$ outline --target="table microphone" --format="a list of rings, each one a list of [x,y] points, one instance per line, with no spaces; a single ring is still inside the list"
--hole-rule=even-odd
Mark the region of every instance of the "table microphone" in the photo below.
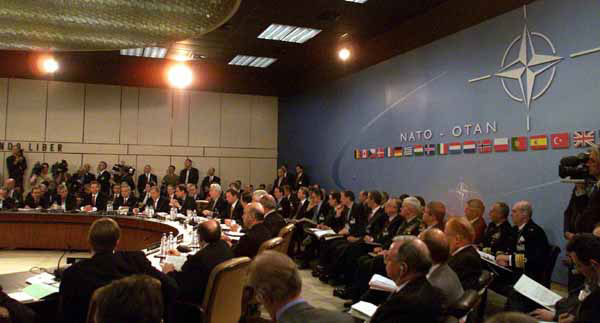
[[[60,263],[65,255],[69,252],[71,251],[71,249],[70,245],[67,245],[67,248],[61,256],[58,261],[56,270],[54,272],[55,279],[56,281],[60,281],[62,277],[62,275],[64,271],[63,269],[60,269]]]

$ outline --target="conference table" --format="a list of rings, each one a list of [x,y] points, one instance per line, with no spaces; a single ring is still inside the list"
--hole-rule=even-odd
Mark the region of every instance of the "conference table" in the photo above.
[[[159,218],[151,218],[140,216],[132,216],[92,212],[75,212],[71,213],[47,211],[1,211],[0,216],[0,249],[62,250],[66,251],[89,250],[90,248],[87,238],[89,228],[94,221],[103,217],[110,217],[118,223],[121,229],[121,238],[117,250],[127,251],[136,250],[143,250],[154,267],[160,270],[160,258],[156,257],[162,236],[171,233],[182,243],[190,243],[194,226],[187,224],[184,215],[179,215],[177,220],[173,221]],[[4,275],[0,275],[0,283],[7,294],[20,291],[27,286],[26,280],[39,272],[19,272]],[[26,303],[38,313],[44,315],[44,322],[53,322],[57,303],[57,297],[49,297],[45,299]],[[55,268],[46,268],[51,272]]]

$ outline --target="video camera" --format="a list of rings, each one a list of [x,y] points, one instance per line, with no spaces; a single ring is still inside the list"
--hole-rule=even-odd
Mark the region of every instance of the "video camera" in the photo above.
[[[136,170],[134,167],[122,164],[115,164],[112,168],[112,169],[115,174],[119,174],[123,171],[126,174],[132,176],[134,175]]]
[[[41,162],[36,162],[32,169],[32,174],[34,174],[38,176],[40,176],[42,172],[42,167],[43,169]]]
[[[596,181],[594,177],[589,174],[589,169],[586,163],[590,160],[590,155],[589,151],[584,153],[580,153],[574,156],[568,156],[564,157],[560,160],[559,169],[559,177],[563,178],[569,178],[573,180]]]
[[[55,177],[60,174],[62,174],[68,172],[68,164],[65,159],[61,161],[56,163],[52,165],[51,170],[52,175]]]

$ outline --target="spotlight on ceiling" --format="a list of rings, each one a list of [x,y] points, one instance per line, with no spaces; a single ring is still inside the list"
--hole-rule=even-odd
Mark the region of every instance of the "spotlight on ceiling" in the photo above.
[[[52,57],[48,57],[42,60],[42,68],[44,72],[50,74],[55,72],[59,69],[59,65],[57,61],[53,58]]]
[[[351,54],[350,50],[346,48],[343,48],[338,51],[338,56],[342,61],[346,61],[350,58]]]
[[[185,88],[191,84],[193,78],[193,74],[191,69],[187,65],[183,64],[177,64],[170,67],[168,73],[168,80],[171,86],[178,88]]]

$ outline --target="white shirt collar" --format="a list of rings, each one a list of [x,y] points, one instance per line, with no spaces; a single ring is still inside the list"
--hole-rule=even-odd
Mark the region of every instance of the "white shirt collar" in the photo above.
[[[407,281],[396,288],[396,292],[398,292],[402,290],[409,282],[410,281]]]
[[[427,280],[429,278],[431,274],[441,266],[441,264],[434,264],[430,269],[427,275],[426,276]]]
[[[376,208],[372,210],[371,214],[374,215],[381,207],[382,206],[377,206]]]
[[[525,223],[523,224],[519,226],[518,227],[518,231],[522,231],[522,230],[527,223]]]
[[[406,223],[409,223],[414,220],[417,216],[414,216],[406,220]]]
[[[264,215],[265,218],[270,214],[274,213],[276,210],[271,210]]]
[[[470,244],[466,245],[457,249],[457,250],[452,253],[452,257],[453,256],[457,254],[464,249],[465,249],[472,246],[473,245]]]

